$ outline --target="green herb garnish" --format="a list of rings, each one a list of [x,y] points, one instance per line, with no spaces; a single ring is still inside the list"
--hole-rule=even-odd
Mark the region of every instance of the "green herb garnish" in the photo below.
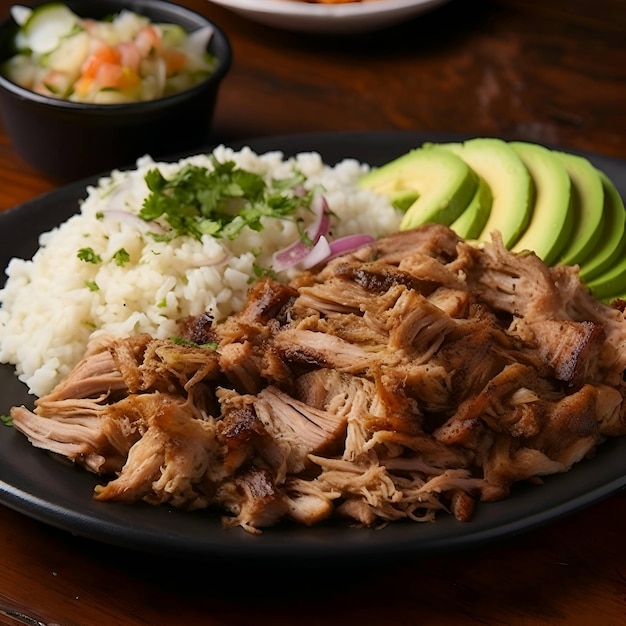
[[[274,279],[278,278],[276,272],[272,269],[263,267],[255,263],[254,262],[252,268],[255,276],[259,278],[268,277]]]
[[[95,292],[99,291],[99,287],[95,281],[89,280],[85,280],[85,285],[90,291]]]
[[[88,247],[86,248],[82,248],[78,251],[77,256],[80,260],[90,263],[97,264],[102,262],[102,258],[97,254],[95,252],[92,248]]]
[[[177,236],[190,235],[199,239],[204,235],[232,239],[236,238],[245,226],[257,231],[262,230],[262,218],[267,217],[283,219],[288,218],[300,207],[310,205],[310,194],[304,197],[296,197],[291,189],[304,181],[304,175],[297,173],[287,180],[273,181],[269,186],[260,175],[238,168],[233,161],[221,163],[211,154],[212,170],[191,164],[185,165],[168,181],[158,169],[151,170],[144,176],[150,192],[138,215],[148,222],[164,217]]]
[[[128,252],[124,248],[120,248],[113,256],[113,259],[116,264],[121,267],[130,262],[130,256]]]
[[[2,423],[6,426],[13,426],[13,420],[11,416],[9,415],[0,415],[0,419]]]

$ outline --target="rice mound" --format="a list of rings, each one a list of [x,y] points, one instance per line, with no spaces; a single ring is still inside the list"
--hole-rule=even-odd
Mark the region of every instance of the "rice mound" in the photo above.
[[[148,228],[136,217],[149,190],[143,177],[156,166],[168,178],[186,163],[211,168],[210,154],[200,154],[173,162],[156,162],[147,156],[138,160],[136,169],[112,172],[88,189],[76,215],[40,237],[38,250],[31,260],[13,258],[6,269],[7,280],[0,292],[0,362],[14,365],[19,378],[36,397],[47,394],[83,356],[89,341],[101,335],[125,336],[146,331],[161,339],[176,335],[177,319],[206,312],[218,320],[241,308],[254,275],[254,266],[270,267],[273,254],[299,238],[297,227],[292,221],[268,219],[259,233],[246,227],[235,241],[204,236],[201,241],[186,235],[164,244],[147,235]],[[309,152],[287,158],[280,152],[257,154],[245,147],[238,152],[221,145],[211,152],[219,161],[232,160],[243,169],[265,176],[266,180],[289,177],[296,169],[306,175],[306,188],[320,186],[333,214],[331,229],[334,238],[364,232],[380,238],[397,230],[401,217],[385,198],[359,188],[356,181],[370,166],[348,158],[332,166],[325,165],[319,153]],[[99,264],[78,259],[78,250],[89,247],[103,259]],[[131,261],[120,266],[112,260],[119,249],[127,251]]]

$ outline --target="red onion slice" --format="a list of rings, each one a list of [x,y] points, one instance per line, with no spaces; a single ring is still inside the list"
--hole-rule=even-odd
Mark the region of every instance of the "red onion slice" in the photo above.
[[[365,245],[372,244],[375,240],[373,236],[361,233],[359,234],[354,234],[345,236],[335,240],[330,243],[330,258],[351,252]]]
[[[322,236],[326,234],[330,225],[330,211],[324,195],[318,194],[313,197],[311,204],[311,208],[315,216],[313,222],[310,223],[305,230],[306,237],[313,243],[309,245],[303,241],[299,240],[280,250],[274,254],[272,266],[275,271],[280,272],[301,263],[311,252]]]
[[[310,240],[315,244],[321,236],[326,234],[330,225],[330,210],[324,195],[318,194],[313,197],[311,204],[311,209],[315,216],[314,220],[305,230],[306,233]]]
[[[300,262],[300,267],[303,269],[308,269],[325,261],[329,256],[331,252],[331,247],[325,236],[321,236],[313,247],[309,249],[308,253]]]
[[[279,272],[287,269],[299,263],[310,252],[310,248],[300,240],[277,252],[273,256],[272,266],[275,271]]]
[[[303,269],[308,269],[341,254],[345,254],[375,241],[374,237],[364,233],[348,235],[331,242],[326,237],[330,224],[330,210],[324,195],[318,194],[312,199],[311,208],[315,215],[315,219],[305,230],[306,234],[312,242],[311,246],[300,240],[274,253],[272,266],[275,271],[279,272],[298,265]]]

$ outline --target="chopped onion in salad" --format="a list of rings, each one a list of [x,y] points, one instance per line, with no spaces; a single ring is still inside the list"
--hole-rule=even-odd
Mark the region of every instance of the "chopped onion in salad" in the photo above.
[[[52,2],[33,9],[22,6],[13,6],[10,13],[19,27],[15,42],[18,53],[3,65],[1,73],[20,86],[45,95],[71,101],[100,104],[113,104],[152,100],[184,91],[205,79],[213,72],[216,59],[206,51],[214,30],[208,26],[188,34],[180,25],[151,22],[148,18],[129,10],[123,10],[108,20],[101,21],[79,17],[64,4]]]

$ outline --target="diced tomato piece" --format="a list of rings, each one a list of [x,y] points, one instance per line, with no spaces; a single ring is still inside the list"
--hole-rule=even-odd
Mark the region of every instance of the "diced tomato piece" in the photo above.
[[[117,47],[109,45],[101,45],[94,51],[94,55],[100,60],[104,63],[119,64],[121,57],[120,52]]]
[[[95,80],[99,88],[119,88],[123,74],[123,69],[119,64],[107,63],[101,63],[96,73]]]
[[[122,42],[118,44],[118,49],[120,56],[120,63],[123,67],[128,68],[138,73],[142,58],[140,50],[134,42]]]
[[[147,25],[142,27],[135,38],[135,43],[143,57],[148,56],[153,49],[159,49],[161,45],[161,36],[158,30],[151,25]]]
[[[110,63],[103,63],[98,70],[95,79],[96,83],[100,89],[108,88],[125,89],[137,85],[140,81],[139,74],[130,68]]]
[[[81,75],[88,78],[94,78],[97,74],[102,64],[118,64],[119,66],[121,56],[119,51],[114,46],[102,45],[96,48],[87,58],[83,64],[81,70]]]

